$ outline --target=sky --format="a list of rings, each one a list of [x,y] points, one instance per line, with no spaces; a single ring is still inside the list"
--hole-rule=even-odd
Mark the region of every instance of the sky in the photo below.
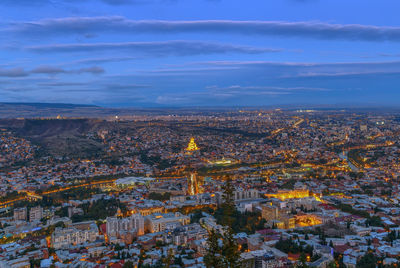
[[[383,106],[400,107],[400,21],[398,17],[400,1],[396,0],[207,0],[0,0],[0,96],[0,102],[33,102],[90,104],[108,107],[250,106]]]

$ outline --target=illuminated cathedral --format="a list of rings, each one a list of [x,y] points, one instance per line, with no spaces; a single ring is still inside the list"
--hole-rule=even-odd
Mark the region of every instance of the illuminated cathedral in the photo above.
[[[186,149],[186,151],[191,152],[198,151],[199,149],[199,148],[195,142],[194,138],[192,137],[190,140],[190,141]]]

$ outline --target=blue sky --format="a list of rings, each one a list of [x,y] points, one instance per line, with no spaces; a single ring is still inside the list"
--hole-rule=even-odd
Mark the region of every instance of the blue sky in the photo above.
[[[54,102],[92,104],[113,107],[126,106],[260,106],[278,105],[400,106],[400,28],[398,16],[399,0],[366,1],[362,0],[130,0],[0,0],[0,102]]]

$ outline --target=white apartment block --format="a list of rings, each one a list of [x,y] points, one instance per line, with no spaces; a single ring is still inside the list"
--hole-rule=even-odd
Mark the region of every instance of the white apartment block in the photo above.
[[[138,236],[143,235],[144,233],[144,217],[140,214],[134,214],[129,217],[125,218],[109,217],[106,220],[106,225],[107,235],[110,236],[118,236],[119,233],[125,231],[136,231]]]
[[[29,214],[29,218],[30,222],[37,221],[41,220],[43,217],[43,208],[39,206],[38,206],[30,209]]]
[[[26,221],[27,219],[27,208],[25,207],[21,208],[18,208],[14,209],[14,214],[13,214],[15,222],[16,221]]]
[[[51,237],[52,246],[56,249],[65,248],[69,247],[71,245],[76,245],[81,244],[87,242],[94,242],[97,238],[98,234],[98,230],[97,226],[93,221],[88,228],[82,228],[84,229],[74,227],[64,228],[57,228],[54,232]]]
[[[182,225],[186,225],[190,223],[190,217],[189,217],[178,212],[174,213],[156,213],[145,217],[145,230],[152,233],[156,232],[160,232],[165,230],[168,229],[173,229]]]

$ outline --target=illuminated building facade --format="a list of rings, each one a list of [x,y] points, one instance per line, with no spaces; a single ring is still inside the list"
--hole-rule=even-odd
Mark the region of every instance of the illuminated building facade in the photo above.
[[[179,226],[186,225],[190,223],[190,217],[189,217],[178,212],[174,213],[163,213],[165,214],[157,213],[153,214],[145,217],[145,230],[150,233],[159,232],[169,229],[174,229]]]
[[[296,224],[302,227],[317,225],[322,224],[322,220],[317,216],[312,214],[306,214],[304,215],[296,215]]]
[[[272,198],[277,198],[283,201],[288,199],[301,198],[309,197],[310,195],[310,194],[309,190],[297,189],[298,190],[284,191],[278,191],[278,193],[272,194],[266,194],[267,197]]]

